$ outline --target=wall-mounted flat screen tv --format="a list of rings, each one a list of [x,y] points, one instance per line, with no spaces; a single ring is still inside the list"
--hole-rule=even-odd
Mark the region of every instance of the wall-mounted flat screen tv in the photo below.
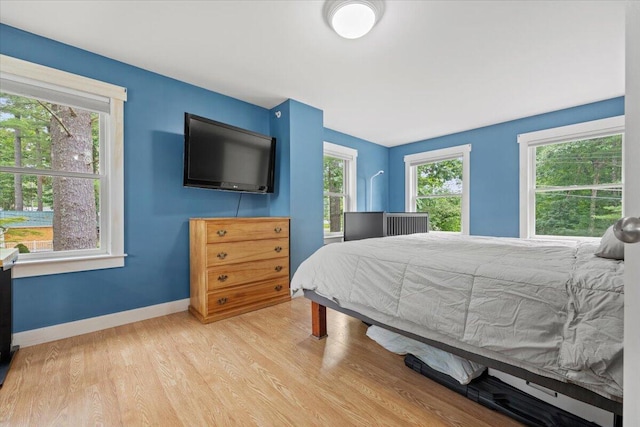
[[[184,186],[257,193],[274,193],[275,158],[276,138],[260,134],[191,114],[185,112]]]

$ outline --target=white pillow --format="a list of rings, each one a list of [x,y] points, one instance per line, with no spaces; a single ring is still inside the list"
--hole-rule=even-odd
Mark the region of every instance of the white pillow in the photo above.
[[[617,239],[614,234],[612,224],[605,232],[601,240],[600,245],[598,249],[595,254],[600,257],[605,258],[619,260],[624,260],[624,243]]]
[[[412,354],[434,369],[440,372],[448,375],[454,378],[463,385],[468,383],[475,378],[481,375],[486,369],[483,365],[467,360],[434,347],[377,326],[373,325],[367,329],[366,335],[388,350],[397,354],[403,355],[408,353]]]

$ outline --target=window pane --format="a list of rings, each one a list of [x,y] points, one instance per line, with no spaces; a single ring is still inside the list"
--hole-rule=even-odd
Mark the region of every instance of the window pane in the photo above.
[[[344,160],[328,156],[324,156],[324,192],[341,193],[345,193],[344,188],[344,174],[346,161]]]
[[[418,196],[436,195],[445,194],[462,194],[462,157],[459,158],[423,164],[416,167],[417,173],[417,190]]]
[[[440,231],[450,231],[461,232],[461,196],[452,196],[450,197],[424,198],[418,198],[416,201],[416,212],[429,212],[429,224],[431,230]]]
[[[333,232],[343,232],[344,196],[324,196],[324,233]]]
[[[536,188],[560,187],[574,185],[613,184],[622,183],[622,137],[620,134],[611,136],[536,147]]]
[[[0,180],[0,245],[10,248],[22,243],[31,252],[95,249],[100,247],[99,210],[100,180],[95,179],[73,178],[0,173]]]
[[[94,174],[99,172],[99,130],[100,114],[75,107],[64,106],[25,97],[0,93],[0,144],[1,148],[0,165],[5,166],[23,167],[70,172],[90,173]]]
[[[622,190],[593,190],[560,191],[536,193],[536,235],[575,236],[600,237],[609,226],[619,219],[622,213]]]

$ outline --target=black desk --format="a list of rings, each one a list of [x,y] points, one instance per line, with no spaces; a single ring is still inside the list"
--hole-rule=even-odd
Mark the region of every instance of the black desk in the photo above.
[[[18,255],[18,251],[14,249],[0,249],[0,386],[1,388],[8,372],[14,355],[18,350],[19,346],[12,346],[12,275],[11,269]]]

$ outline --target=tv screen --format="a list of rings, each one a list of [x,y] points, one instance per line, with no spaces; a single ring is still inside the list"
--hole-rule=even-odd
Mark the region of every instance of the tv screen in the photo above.
[[[259,193],[273,193],[274,189],[275,157],[275,149],[276,139],[271,137],[194,115],[189,113],[185,114],[184,186],[198,187],[234,191],[239,191]]]

